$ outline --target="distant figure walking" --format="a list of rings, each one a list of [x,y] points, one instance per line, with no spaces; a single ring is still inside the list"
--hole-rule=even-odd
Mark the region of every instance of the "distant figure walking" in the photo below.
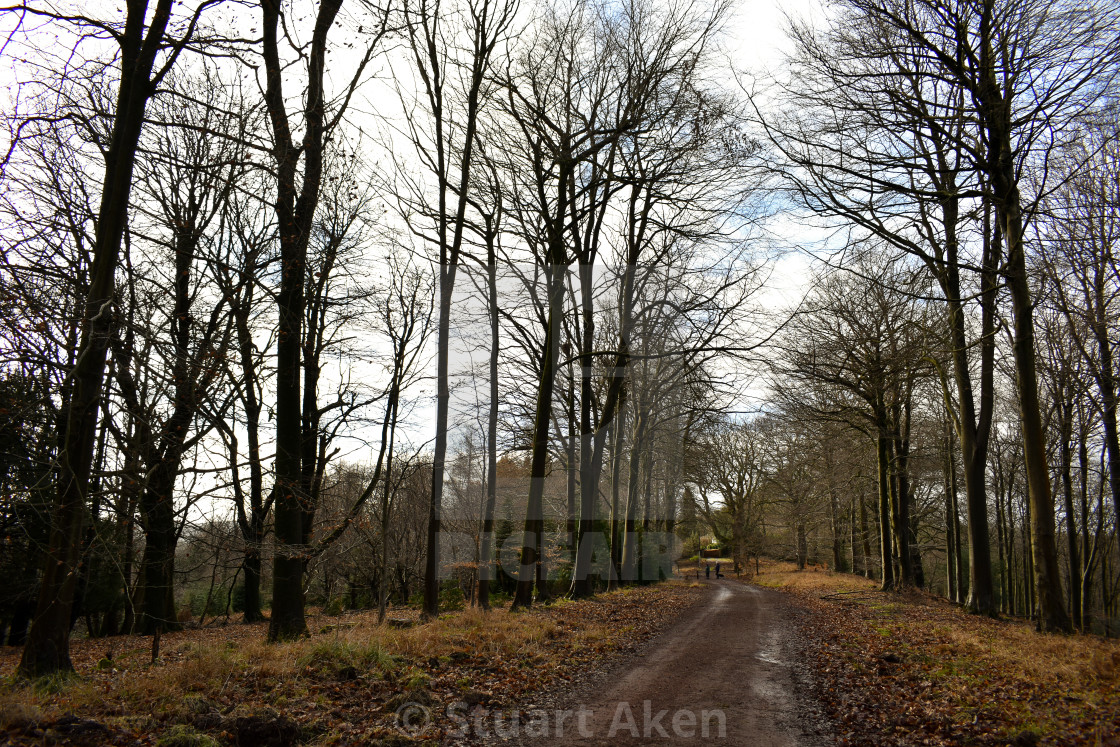
[[[705,574],[706,579],[710,579],[711,577],[711,567],[710,565],[706,565]]]
[[[717,562],[715,568],[716,574],[716,578],[718,579],[723,578],[723,576],[720,569],[721,569],[721,564]]]

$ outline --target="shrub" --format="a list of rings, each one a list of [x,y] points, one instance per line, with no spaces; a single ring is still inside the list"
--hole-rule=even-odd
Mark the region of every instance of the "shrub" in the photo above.
[[[442,589],[440,593],[440,607],[441,611],[458,611],[464,609],[465,605],[465,598],[462,590],[456,581],[452,586]]]
[[[361,644],[336,638],[316,642],[298,661],[301,666],[323,675],[338,677],[346,673],[359,673],[374,669],[380,672],[394,671],[398,664],[397,659],[385,651],[380,644],[374,643]]]
[[[244,588],[242,584],[236,585],[232,590],[225,586],[215,586],[211,594],[208,582],[190,586],[187,590],[187,604],[193,617],[200,617],[204,612],[207,617],[224,616],[228,605],[231,613],[238,613],[244,611]],[[208,592],[211,596],[207,604]]]
[[[337,597],[331,598],[323,608],[323,614],[331,616],[337,616],[342,614],[346,607],[344,597],[338,595]]]

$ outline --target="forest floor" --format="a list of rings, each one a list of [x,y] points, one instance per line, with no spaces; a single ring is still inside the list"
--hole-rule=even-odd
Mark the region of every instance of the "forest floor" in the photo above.
[[[418,625],[416,610],[392,609],[393,625],[377,626],[375,611],[309,616],[310,639],[282,644],[266,644],[267,623],[215,625],[162,635],[159,660],[151,662],[152,638],[128,636],[72,641],[71,654],[78,676],[24,683],[13,676],[21,650],[0,647],[0,745],[154,745],[158,747],[286,747],[290,745],[397,745],[475,742],[474,738],[458,739],[468,709],[496,713],[513,708],[543,689],[555,688],[624,659],[703,597],[702,588],[678,581],[602,594],[586,601],[562,601],[513,614],[500,607],[488,613],[472,610],[447,613],[434,623]]]
[[[1038,634],[1030,622],[1014,619],[997,620],[970,615],[939,597],[918,592],[891,594],[879,592],[875,583],[858,576],[816,570],[796,571],[792,563],[765,563],[750,583],[785,590],[808,611],[802,631],[809,640],[805,650],[813,673],[815,695],[834,725],[840,745],[1120,745],[1120,642],[1087,635],[1066,636]]]
[[[619,744],[694,740],[739,745],[1120,745],[1120,643],[1091,636],[1039,635],[1028,622],[975,617],[940,599],[923,593],[884,594],[862,577],[769,562],[756,575],[707,580],[684,567],[685,579],[600,595],[589,601],[562,601],[523,612],[460,610],[420,626],[415,609],[392,609],[393,625],[377,626],[375,611],[311,616],[309,640],[267,645],[265,624],[220,624],[163,635],[159,660],[151,662],[152,638],[127,636],[72,642],[77,677],[26,683],[12,677],[21,651],[0,647],[0,745],[128,745],[165,747],[381,745],[558,744],[558,720],[565,719],[565,740],[589,732],[588,744]],[[718,710],[726,720],[726,737],[720,740]]]

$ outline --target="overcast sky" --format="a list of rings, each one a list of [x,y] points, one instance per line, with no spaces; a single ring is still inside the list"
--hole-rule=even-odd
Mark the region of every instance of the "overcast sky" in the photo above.
[[[784,29],[786,13],[799,17],[815,18],[821,14],[821,3],[817,0],[739,0],[733,23],[729,31],[733,41],[731,45],[737,67],[754,70],[775,66],[780,63],[782,53],[786,47]]]

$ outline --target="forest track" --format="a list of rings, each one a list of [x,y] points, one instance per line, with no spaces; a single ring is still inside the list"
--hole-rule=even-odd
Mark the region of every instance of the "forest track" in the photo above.
[[[538,722],[538,738],[527,738],[524,728],[516,738],[490,743],[567,745],[710,744],[715,743],[748,747],[779,747],[829,744],[831,731],[810,693],[808,671],[801,654],[803,643],[798,631],[805,612],[784,594],[726,579],[711,582],[705,597],[636,656],[576,691],[555,693],[547,699],[546,720]]]

